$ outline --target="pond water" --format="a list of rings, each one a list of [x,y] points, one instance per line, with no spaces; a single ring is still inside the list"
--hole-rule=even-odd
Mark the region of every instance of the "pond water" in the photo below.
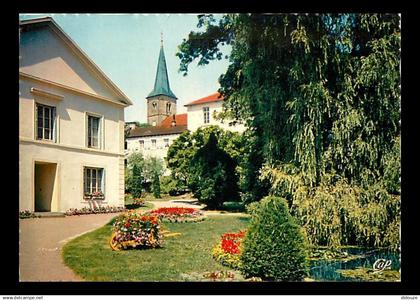
[[[335,271],[341,269],[354,269],[360,267],[373,268],[373,265],[377,259],[391,260],[391,270],[400,270],[400,257],[398,253],[387,250],[370,250],[358,248],[343,248],[343,251],[353,254],[364,255],[364,257],[351,260],[346,262],[340,261],[315,260],[310,262],[310,277],[318,281],[359,281],[361,280],[345,277]]]

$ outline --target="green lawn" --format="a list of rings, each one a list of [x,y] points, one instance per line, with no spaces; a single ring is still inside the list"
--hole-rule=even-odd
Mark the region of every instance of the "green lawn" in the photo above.
[[[164,223],[164,228],[173,232],[181,232],[182,236],[166,238],[162,248],[157,249],[141,250],[112,251],[108,243],[112,232],[111,225],[107,225],[95,231],[88,233],[73,240],[64,246],[63,255],[65,263],[84,279],[88,281],[183,281],[181,274],[186,274],[229,270],[215,261],[212,257],[211,251],[213,247],[220,239],[221,234],[228,232],[235,232],[246,228],[250,218],[242,216],[209,216],[205,221],[197,223]]]

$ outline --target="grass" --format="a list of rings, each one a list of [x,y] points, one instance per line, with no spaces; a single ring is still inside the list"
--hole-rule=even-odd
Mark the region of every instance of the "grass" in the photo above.
[[[125,207],[127,209],[134,209],[143,211],[151,209],[154,207],[154,204],[150,202],[145,202],[145,204],[141,206],[133,204],[127,204],[126,202]]]
[[[220,240],[222,234],[228,232],[235,232],[246,228],[249,221],[248,217],[227,215],[208,217],[205,221],[197,223],[164,223],[164,228],[173,232],[181,232],[182,236],[166,238],[162,248],[155,249],[141,250],[112,251],[108,243],[113,229],[110,224],[72,240],[63,247],[63,257],[66,264],[87,281],[183,281],[186,274],[229,270],[215,261],[212,257],[212,249]]]

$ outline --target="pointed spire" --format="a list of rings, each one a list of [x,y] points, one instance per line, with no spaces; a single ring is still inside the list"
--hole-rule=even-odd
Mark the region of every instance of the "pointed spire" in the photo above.
[[[168,75],[167,70],[166,61],[163,48],[163,34],[161,31],[161,45],[158,62],[156,76],[153,91],[149,93],[149,95],[145,98],[148,98],[159,95],[165,95],[169,97],[177,99],[177,98],[171,90],[170,88]]]

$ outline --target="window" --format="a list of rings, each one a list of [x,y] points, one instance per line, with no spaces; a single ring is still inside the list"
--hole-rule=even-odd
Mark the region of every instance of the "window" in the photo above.
[[[171,103],[167,103],[166,106],[166,112],[169,114],[171,111]]]
[[[88,147],[93,148],[100,148],[100,118],[98,117],[88,115],[88,130],[87,134],[88,142],[87,140]]]
[[[204,125],[205,124],[209,123],[209,107],[203,107]]]
[[[156,146],[156,139],[152,139],[151,141],[152,143],[152,148],[154,148],[155,150]]]
[[[84,193],[85,195],[89,195],[98,192],[104,194],[104,169],[100,168],[95,168],[85,167],[84,170]]]
[[[38,139],[55,141],[56,132],[56,112],[55,107],[48,106],[39,104],[36,104],[37,116],[36,120],[37,124],[37,133],[36,138]]]
[[[157,109],[157,102],[152,102],[152,105],[155,110]]]
[[[140,149],[144,149],[144,140],[139,140],[140,148]]]
[[[164,142],[165,147],[169,147],[169,140],[170,139],[166,138],[165,137]]]

